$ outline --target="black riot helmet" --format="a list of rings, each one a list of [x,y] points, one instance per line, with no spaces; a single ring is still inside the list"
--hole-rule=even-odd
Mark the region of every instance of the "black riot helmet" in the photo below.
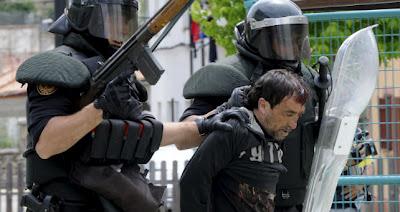
[[[58,19],[66,19],[71,29],[80,32],[87,32],[93,36],[110,40],[122,42],[127,40],[137,29],[138,24],[137,20],[138,20],[137,16],[138,4],[136,0],[66,0],[66,7],[65,14]]]
[[[276,60],[298,61],[302,58],[309,57],[310,51],[308,36],[308,20],[302,13],[301,9],[296,4],[289,0],[259,0],[250,8],[245,21],[245,41],[252,51],[256,52],[262,57],[267,59]]]

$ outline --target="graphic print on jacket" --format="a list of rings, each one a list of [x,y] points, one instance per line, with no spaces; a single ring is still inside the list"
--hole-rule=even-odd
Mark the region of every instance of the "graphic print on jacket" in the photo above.
[[[243,204],[247,206],[251,211],[264,212],[269,212],[274,210],[274,200],[275,194],[271,190],[263,188],[252,186],[243,182],[239,184],[239,188],[238,192],[239,198]],[[243,159],[248,160],[254,162],[260,162],[273,163],[275,162],[282,163],[283,152],[280,148],[279,144],[272,142],[267,142],[264,146],[260,145],[253,147],[240,153],[239,159]]]

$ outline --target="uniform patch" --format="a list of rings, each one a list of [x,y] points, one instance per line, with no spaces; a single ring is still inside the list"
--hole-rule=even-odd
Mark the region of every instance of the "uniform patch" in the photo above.
[[[55,86],[49,85],[45,85],[41,84],[36,86],[37,92],[41,95],[50,95],[54,93],[57,89]]]

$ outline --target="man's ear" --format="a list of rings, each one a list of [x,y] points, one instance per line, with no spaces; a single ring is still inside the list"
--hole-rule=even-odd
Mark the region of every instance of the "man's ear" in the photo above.
[[[268,101],[261,97],[260,99],[259,97],[258,104],[258,109],[264,113],[270,111],[271,109],[271,107]]]

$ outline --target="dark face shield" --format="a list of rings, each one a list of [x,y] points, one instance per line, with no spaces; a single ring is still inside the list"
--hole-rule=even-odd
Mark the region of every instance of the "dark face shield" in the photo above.
[[[137,22],[137,8],[130,5],[108,4],[103,3],[100,3],[94,7],[88,28],[90,33],[94,36],[103,38],[115,41],[123,42],[127,40],[136,31],[138,23]]]
[[[308,36],[308,22],[306,16],[288,16],[290,17],[276,18],[267,18],[261,21],[248,20],[247,23],[249,24],[248,29],[251,30],[247,39],[251,46],[257,49],[260,55],[265,58],[277,60],[299,60],[302,58],[309,58],[310,50]]]
[[[138,24],[137,19],[137,14],[138,6],[136,0],[68,0],[67,5],[67,9],[73,6],[82,8],[86,8],[86,10],[90,10],[90,15],[86,21],[88,21],[87,28],[90,34],[94,36],[106,39],[113,41],[123,42],[127,40],[137,29]]]

